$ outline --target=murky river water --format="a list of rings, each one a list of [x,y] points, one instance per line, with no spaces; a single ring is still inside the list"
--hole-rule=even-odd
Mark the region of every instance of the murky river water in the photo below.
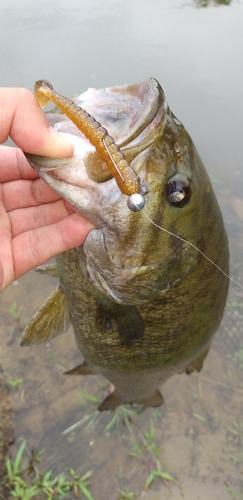
[[[105,381],[97,378],[65,377],[61,372],[80,363],[80,357],[71,332],[44,346],[22,349],[17,344],[23,326],[55,287],[55,280],[31,272],[1,294],[0,363],[9,381],[23,378],[21,389],[12,390],[13,416],[16,437],[27,437],[29,447],[44,448],[45,470],[52,468],[56,474],[72,467],[80,474],[92,469],[91,490],[95,500],[119,499],[118,489],[137,493],[137,498],[207,500],[243,498],[243,292],[237,285],[231,284],[225,316],[200,374],[173,376],[162,389],[166,404],[158,410],[148,409],[139,416],[134,415],[132,425],[134,438],[122,419],[122,412],[117,412],[118,418],[114,427],[106,429],[113,415],[104,412],[86,429],[88,420],[66,434],[61,433],[80,420],[94,413],[96,405],[89,401],[83,406],[77,392],[81,390],[101,398],[105,391]],[[243,0],[223,2],[183,0],[108,0],[104,2],[97,0],[43,0],[37,3],[30,0],[2,0],[0,7],[0,61],[2,86],[24,86],[31,89],[36,79],[45,78],[51,81],[56,89],[66,95],[80,93],[89,88],[136,82],[150,76],[157,78],[163,86],[169,105],[191,134],[209,172],[223,212],[230,242],[232,276],[243,284],[243,161],[242,148],[243,124]],[[158,466],[158,459],[164,472],[168,473],[178,482],[166,484],[157,476],[145,494],[144,487],[149,474]],[[144,436],[151,428],[152,421],[155,428],[154,443],[160,451],[145,450]],[[142,451],[135,457],[127,454],[134,449],[134,439]]]

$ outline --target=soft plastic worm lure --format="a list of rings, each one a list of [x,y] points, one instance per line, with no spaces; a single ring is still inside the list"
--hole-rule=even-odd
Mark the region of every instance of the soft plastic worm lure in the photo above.
[[[34,92],[41,107],[47,105],[50,100],[55,103],[58,107],[77,127],[85,136],[96,149],[96,150],[109,169],[112,175],[115,179],[119,188],[123,194],[129,196],[127,204],[130,209],[134,211],[139,211],[144,207],[145,203],[144,197],[140,192],[140,179],[130,165],[112,137],[108,133],[106,129],[88,113],[82,108],[72,101],[63,96],[54,90],[51,84],[45,80],[40,80],[35,83]]]

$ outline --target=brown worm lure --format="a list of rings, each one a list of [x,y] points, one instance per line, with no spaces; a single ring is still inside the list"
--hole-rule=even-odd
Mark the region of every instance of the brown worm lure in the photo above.
[[[135,211],[139,211],[144,207],[145,203],[144,197],[140,192],[140,180],[138,176],[129,164],[114,140],[107,131],[98,121],[82,108],[72,101],[55,91],[50,83],[45,80],[40,80],[35,83],[34,90],[37,99],[41,107],[47,105],[50,100],[70,119],[85,136],[95,148],[97,152],[106,164],[116,181],[121,192],[129,197],[127,203],[130,210]]]

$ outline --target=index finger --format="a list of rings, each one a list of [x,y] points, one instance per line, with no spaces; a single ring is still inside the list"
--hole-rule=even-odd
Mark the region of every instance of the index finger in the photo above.
[[[34,170],[29,164],[25,157],[23,153],[19,148],[13,147],[4,146],[0,146],[0,183],[3,183],[16,180],[33,180],[38,178],[38,174]]]

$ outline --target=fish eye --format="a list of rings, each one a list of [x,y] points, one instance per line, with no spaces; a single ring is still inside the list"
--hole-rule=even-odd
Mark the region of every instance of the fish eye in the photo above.
[[[169,203],[177,207],[181,208],[185,206],[189,202],[191,195],[191,188],[189,180],[185,176],[178,174],[170,178],[165,187],[165,194]]]

